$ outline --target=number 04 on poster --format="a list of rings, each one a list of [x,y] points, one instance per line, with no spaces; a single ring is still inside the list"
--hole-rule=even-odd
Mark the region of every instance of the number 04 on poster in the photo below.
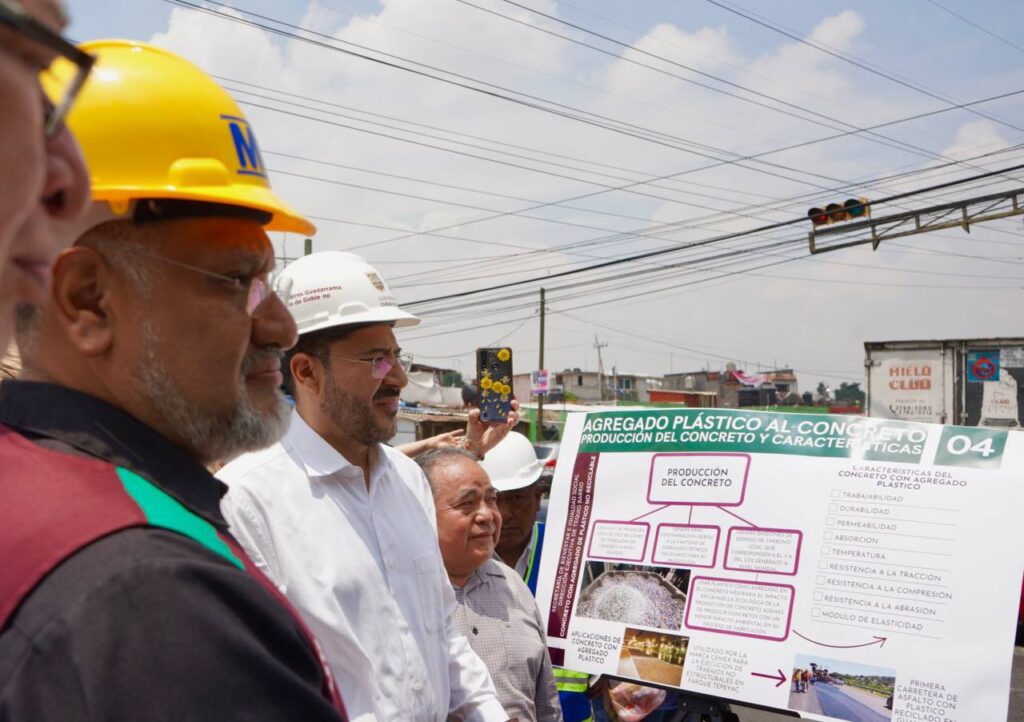
[[[806,719],[858,722],[986,722],[1006,719],[1014,635],[1024,558],[1024,433],[846,416],[708,409],[654,410],[572,414],[567,424],[549,507],[538,593],[554,661],[572,669],[633,679],[718,698],[795,711]]]

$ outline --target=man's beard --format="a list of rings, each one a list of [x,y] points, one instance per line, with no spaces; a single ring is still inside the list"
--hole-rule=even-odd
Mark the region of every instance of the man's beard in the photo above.
[[[337,384],[329,372],[325,377],[324,386],[324,394],[321,400],[321,412],[344,434],[365,445],[388,442],[395,434],[397,429],[397,421],[393,418],[384,423],[378,422],[373,415],[372,403],[356,397]],[[373,399],[398,395],[400,391],[397,387],[381,386]]]
[[[141,386],[143,393],[161,420],[161,428],[155,429],[168,439],[189,451],[200,463],[226,462],[243,453],[265,448],[282,437],[287,428],[290,416],[290,405],[279,391],[277,402],[269,411],[261,412],[251,404],[244,378],[251,369],[270,358],[281,358],[284,352],[274,348],[255,349],[246,354],[234,393],[236,404],[229,410],[217,413],[206,412],[186,400],[186,396],[162,363],[156,349],[156,336],[151,327],[143,327],[143,353],[145,362],[131,374]]]

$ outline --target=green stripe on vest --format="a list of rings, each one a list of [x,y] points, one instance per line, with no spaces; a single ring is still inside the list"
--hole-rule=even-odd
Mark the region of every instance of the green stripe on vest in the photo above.
[[[586,692],[588,688],[587,683],[577,683],[557,682],[556,680],[556,687],[557,691],[574,692]]]
[[[568,692],[586,692],[588,688],[589,673],[580,672],[559,667],[553,667],[553,674],[557,690]]]
[[[179,502],[150,482],[132,471],[117,466],[117,473],[127,494],[135,501],[142,511],[150,525],[168,529],[190,538],[231,563],[244,571],[244,565],[218,535],[214,526],[190,511]]]

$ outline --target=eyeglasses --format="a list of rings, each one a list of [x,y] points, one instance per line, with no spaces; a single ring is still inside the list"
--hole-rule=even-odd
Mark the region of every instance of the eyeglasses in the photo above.
[[[248,315],[252,316],[269,298],[275,294],[270,278],[271,272],[265,272],[251,276],[245,275],[230,276],[221,274],[191,265],[134,247],[125,246],[118,248],[117,252],[123,252],[159,261],[180,268],[191,271],[222,282],[229,286],[236,292],[246,291],[247,295],[245,308]]]
[[[411,354],[401,354],[396,356],[386,355],[378,355],[368,359],[363,359],[343,356],[327,353],[324,356],[353,362],[366,363],[371,364],[371,374],[374,379],[384,379],[397,365],[402,368],[403,373],[408,374],[411,368],[413,358]]]
[[[60,56],[48,69],[42,72],[40,79],[43,90],[45,107],[44,133],[47,138],[54,137],[63,126],[64,120],[91,71],[96,59],[91,55],[77,48],[60,34],[47,27],[34,18],[15,0],[0,0],[0,25],[6,25],[16,32],[56,53]],[[72,72],[56,72],[61,63],[72,63],[76,69]]]

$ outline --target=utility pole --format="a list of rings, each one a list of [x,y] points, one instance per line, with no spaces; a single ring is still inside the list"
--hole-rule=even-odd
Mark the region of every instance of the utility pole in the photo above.
[[[282,235],[282,256],[275,259],[282,262],[282,268],[298,258],[293,258],[288,255],[287,248],[287,232]],[[310,255],[313,251],[313,243],[311,238],[304,238],[304,251],[303,255]]]
[[[608,343],[600,343],[596,334],[594,335],[595,341],[594,347],[597,349],[598,357],[599,392],[600,401],[604,401],[604,368],[601,353],[601,349],[607,347]]]
[[[545,288],[540,288],[539,331],[539,352],[538,369],[542,371],[544,367],[545,323]],[[538,395],[537,419],[537,424],[535,432],[535,441],[540,442],[545,440],[544,427],[544,400],[547,393],[542,393]],[[548,383],[550,389],[550,377]]]

